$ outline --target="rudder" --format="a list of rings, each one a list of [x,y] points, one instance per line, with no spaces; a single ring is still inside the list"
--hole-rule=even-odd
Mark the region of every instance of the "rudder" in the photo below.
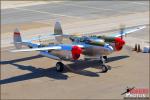
[[[22,47],[22,40],[19,30],[16,28],[14,32],[13,41],[14,41],[14,45],[16,48],[17,49],[21,49]]]
[[[62,37],[63,33],[60,22],[56,22],[54,28],[54,32],[55,38],[57,41],[57,42],[61,43],[63,39],[63,35]]]

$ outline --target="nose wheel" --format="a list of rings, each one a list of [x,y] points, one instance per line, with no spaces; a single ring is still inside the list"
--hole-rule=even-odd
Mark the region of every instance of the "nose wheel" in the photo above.
[[[102,68],[102,73],[106,73],[108,71],[108,67],[105,65],[100,65],[102,66],[101,70]]]
[[[62,72],[64,69],[64,64],[61,62],[57,62],[56,65],[56,71],[58,72]]]

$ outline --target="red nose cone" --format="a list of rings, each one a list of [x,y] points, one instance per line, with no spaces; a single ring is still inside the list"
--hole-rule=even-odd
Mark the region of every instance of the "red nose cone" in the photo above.
[[[81,52],[82,54],[82,49],[81,48],[77,46],[73,46],[72,49],[72,56],[74,60],[77,60],[80,56]]]
[[[125,43],[125,41],[120,38],[115,38],[115,47],[117,51],[121,50],[123,46]]]

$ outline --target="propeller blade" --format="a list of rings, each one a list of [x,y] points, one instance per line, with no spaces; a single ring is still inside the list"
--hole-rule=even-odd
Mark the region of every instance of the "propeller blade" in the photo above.
[[[120,27],[120,31],[121,39],[123,39],[123,34],[125,29],[125,25],[123,24],[121,24]]]

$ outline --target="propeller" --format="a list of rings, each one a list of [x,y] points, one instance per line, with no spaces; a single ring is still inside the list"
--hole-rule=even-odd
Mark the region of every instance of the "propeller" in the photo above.
[[[120,26],[120,33],[119,31],[120,36],[119,34],[120,37],[116,37],[115,40],[115,47],[117,51],[123,50],[122,49],[125,44],[125,41],[123,39],[124,34],[125,32],[124,33],[125,27],[124,23],[123,25],[122,23]]]
[[[123,39],[124,29],[125,31],[125,26],[126,25],[122,24],[120,26],[120,31],[121,39]]]
[[[41,35],[38,36],[40,45],[41,45]]]

